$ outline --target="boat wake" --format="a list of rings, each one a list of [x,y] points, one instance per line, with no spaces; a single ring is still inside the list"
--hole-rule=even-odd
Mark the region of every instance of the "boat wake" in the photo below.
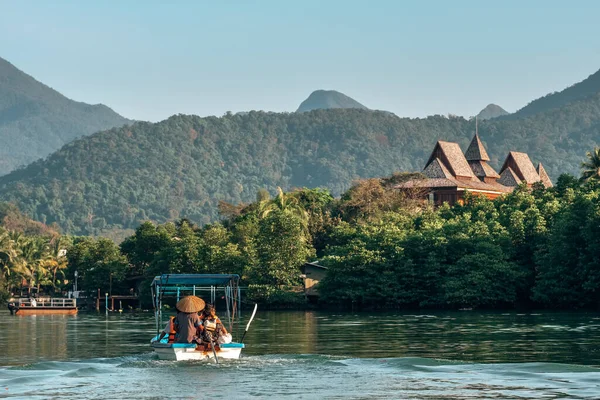
[[[0,368],[1,397],[30,398],[126,398],[203,397],[207,387],[216,388],[219,396],[239,398],[287,397],[347,399],[360,398],[412,398],[416,399],[445,398],[457,399],[538,398],[555,399],[561,398],[593,399],[600,393],[600,369],[587,366],[545,363],[499,364],[479,364],[422,358],[386,358],[374,359],[319,355],[278,355],[248,356],[235,360],[223,360],[218,366],[209,360],[179,362],[158,360],[154,354],[147,353],[142,355],[84,360],[46,361],[22,366]],[[180,392],[183,386],[187,392]]]

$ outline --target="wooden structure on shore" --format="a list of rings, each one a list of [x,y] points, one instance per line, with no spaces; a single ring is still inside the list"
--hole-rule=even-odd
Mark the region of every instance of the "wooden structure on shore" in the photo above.
[[[137,308],[139,308],[139,297],[136,295],[114,295],[102,296],[98,295],[96,302],[96,310],[99,311],[101,306],[106,305],[104,304],[110,303],[109,311],[115,311],[115,299],[118,303],[118,310],[122,310],[121,306],[123,301],[132,302],[132,301],[137,304]]]
[[[318,285],[319,281],[323,279],[326,275],[327,271],[327,267],[322,266],[316,262],[308,262],[303,265],[301,269],[304,286],[304,290],[307,300],[311,301],[316,301],[319,296]]]
[[[426,199],[437,206],[446,202],[451,205],[463,201],[466,191],[476,195],[482,195],[490,199],[494,199],[501,195],[512,192],[519,184],[524,183],[530,187],[539,181],[546,187],[552,187],[551,182],[541,163],[535,168],[527,154],[519,152],[511,151],[506,158],[498,174],[488,163],[490,159],[477,132],[464,155],[457,143],[442,141],[437,142],[423,170],[424,179],[413,179],[397,185],[396,189],[401,190],[420,188],[425,190]]]

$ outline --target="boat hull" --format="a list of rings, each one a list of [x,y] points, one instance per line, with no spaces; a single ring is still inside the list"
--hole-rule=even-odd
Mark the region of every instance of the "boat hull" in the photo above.
[[[58,314],[69,315],[75,315],[78,311],[77,307],[21,307],[15,310],[15,315],[19,316],[36,315]]]
[[[195,344],[178,344],[152,343],[151,345],[155,352],[161,360],[183,361],[188,360],[201,360],[214,358],[214,352],[209,348],[202,348],[200,351]],[[216,356],[221,359],[236,359],[240,358],[241,352],[244,347],[244,345],[240,343],[230,343],[217,346]]]

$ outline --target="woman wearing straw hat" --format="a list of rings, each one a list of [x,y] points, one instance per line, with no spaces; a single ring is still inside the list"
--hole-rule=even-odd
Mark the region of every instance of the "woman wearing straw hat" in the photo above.
[[[186,296],[179,301],[176,305],[176,309],[179,311],[174,321],[175,329],[177,333],[176,340],[177,343],[192,343],[196,341],[197,335],[197,329],[201,326],[202,322],[197,313],[204,309],[206,303],[202,299],[196,296]]]

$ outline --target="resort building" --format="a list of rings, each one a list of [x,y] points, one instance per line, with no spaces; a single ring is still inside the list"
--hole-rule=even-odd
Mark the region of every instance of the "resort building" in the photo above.
[[[452,204],[462,201],[466,191],[493,199],[503,194],[512,192],[519,184],[525,183],[530,187],[537,182],[541,182],[546,187],[552,187],[551,182],[541,163],[535,168],[527,154],[519,152],[511,151],[506,158],[498,174],[488,163],[490,159],[477,133],[476,133],[464,155],[458,143],[442,141],[437,142],[423,170],[424,179],[414,179],[397,185],[396,189],[423,189],[428,200],[438,206],[445,202]]]

